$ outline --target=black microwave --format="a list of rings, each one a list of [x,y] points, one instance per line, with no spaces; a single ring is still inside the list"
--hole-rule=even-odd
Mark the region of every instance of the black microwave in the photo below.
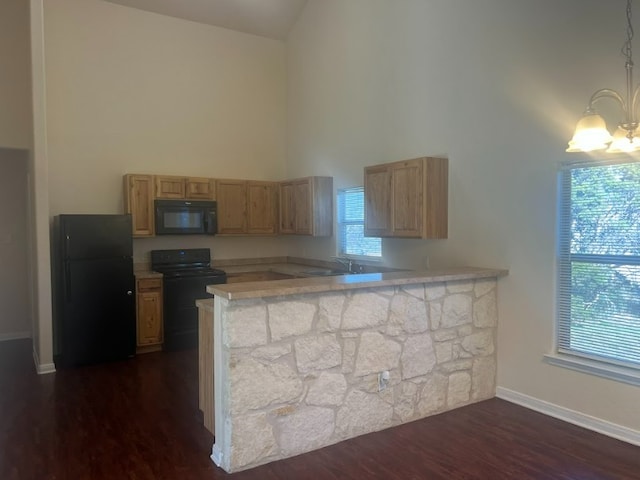
[[[183,234],[198,234],[215,235],[217,232],[217,213],[216,202],[212,201],[159,200],[155,200],[155,231],[157,235]]]

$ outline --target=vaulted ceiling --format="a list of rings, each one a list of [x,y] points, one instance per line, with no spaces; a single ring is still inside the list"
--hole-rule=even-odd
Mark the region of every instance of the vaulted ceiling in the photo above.
[[[234,30],[280,40],[285,39],[308,0],[105,0],[115,3],[143,10]]]

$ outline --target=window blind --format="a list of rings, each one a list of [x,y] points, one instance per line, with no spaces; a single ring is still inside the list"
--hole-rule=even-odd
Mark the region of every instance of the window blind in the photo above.
[[[364,237],[364,191],[363,187],[353,187],[355,188],[339,189],[337,197],[338,215],[338,254],[348,256],[356,256],[381,257],[381,238]]]
[[[559,175],[559,208],[557,324],[557,351],[627,367],[640,368],[640,163],[612,164],[574,165],[563,168]]]

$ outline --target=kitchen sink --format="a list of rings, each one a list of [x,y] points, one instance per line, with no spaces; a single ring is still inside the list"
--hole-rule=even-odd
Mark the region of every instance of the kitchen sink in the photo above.
[[[349,272],[343,270],[321,269],[316,270],[308,270],[300,272],[305,275],[312,276],[335,276],[349,274]]]

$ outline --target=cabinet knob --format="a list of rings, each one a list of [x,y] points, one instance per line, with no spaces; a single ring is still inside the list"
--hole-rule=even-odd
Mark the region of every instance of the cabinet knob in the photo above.
[[[132,296],[133,294],[132,290],[128,290],[127,293],[128,296]]]

